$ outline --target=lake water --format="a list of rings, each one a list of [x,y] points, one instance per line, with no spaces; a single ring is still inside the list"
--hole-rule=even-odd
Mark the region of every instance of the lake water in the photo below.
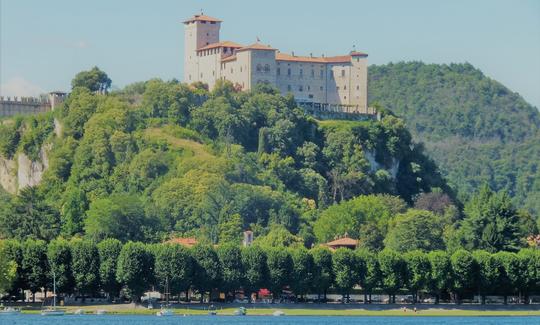
[[[170,325],[174,324],[191,325],[222,324],[226,325],[237,324],[241,325],[262,324],[278,325],[285,324],[297,325],[354,324],[384,325],[389,324],[409,324],[413,325],[424,324],[458,324],[473,325],[506,324],[510,325],[525,324],[529,325],[540,324],[540,317],[424,317],[420,316],[414,317],[379,317],[367,316],[351,317],[329,316],[283,316],[279,317],[263,316],[185,316],[159,317],[155,316],[91,315],[68,315],[60,317],[45,317],[38,315],[19,315],[17,316],[0,316],[0,325],[46,325],[50,324],[59,325],[69,324],[86,325],[108,324],[119,325]]]

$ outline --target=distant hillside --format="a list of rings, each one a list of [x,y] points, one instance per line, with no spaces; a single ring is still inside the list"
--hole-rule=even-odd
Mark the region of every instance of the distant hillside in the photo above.
[[[491,187],[498,190],[505,189],[513,196],[516,204],[539,214],[540,207],[540,112],[529,104],[518,94],[513,92],[498,82],[487,77],[479,70],[468,64],[457,64],[443,65],[409,62],[369,67],[369,96],[371,104],[376,102],[404,118],[415,139],[425,143],[428,153],[434,158],[449,181],[458,191],[463,199],[484,182],[488,182]]]

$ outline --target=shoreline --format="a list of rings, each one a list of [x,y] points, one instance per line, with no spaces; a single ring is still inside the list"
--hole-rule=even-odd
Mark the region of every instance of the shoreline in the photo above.
[[[459,306],[407,305],[402,305],[372,306],[316,306],[294,306],[277,304],[270,306],[258,306],[240,305],[246,308],[248,316],[270,316],[277,310],[283,311],[288,316],[381,316],[386,317],[391,316],[422,317],[472,317],[485,316],[500,317],[527,316],[540,316],[540,305],[502,306]],[[109,304],[105,305],[71,305],[58,308],[65,310],[68,315],[81,308],[85,314],[95,314],[97,310],[104,310],[109,315],[155,315],[160,308],[149,309],[141,305],[135,306],[131,304]],[[195,305],[185,306],[179,305],[171,308],[176,316],[201,316],[208,315],[208,305]],[[239,306],[224,305],[214,304],[218,316],[234,316],[234,312]],[[39,314],[41,309],[36,306],[22,306],[22,314]],[[413,312],[416,306],[418,312]],[[402,310],[406,307],[407,311]]]

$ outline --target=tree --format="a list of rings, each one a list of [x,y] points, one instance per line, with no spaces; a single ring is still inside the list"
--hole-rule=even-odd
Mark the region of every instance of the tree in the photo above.
[[[453,278],[452,267],[451,263],[450,258],[446,252],[442,251],[432,251],[428,253],[428,257],[430,264],[430,269],[431,273],[430,277],[429,286],[431,290],[435,295],[435,304],[438,304],[440,300],[441,294],[444,290],[450,289],[452,284]]]
[[[223,278],[221,289],[226,293],[232,293],[231,298],[234,299],[234,294],[238,288],[240,288],[244,280],[245,273],[242,261],[242,255],[241,250],[236,244],[226,244],[218,247],[217,251],[220,262],[222,266]]]
[[[443,227],[442,222],[439,217],[428,211],[416,210],[410,209],[407,213],[398,215],[391,223],[390,229],[384,241],[386,247],[400,252],[404,252],[412,250],[423,250],[427,251],[431,250],[444,248],[443,235]]]
[[[529,298],[530,294],[536,290],[540,287],[540,251],[533,249],[523,249],[518,252],[518,257],[520,261],[520,267],[522,271],[523,277],[522,287],[520,288],[523,295],[526,304],[530,303]]]
[[[501,251],[494,254],[494,257],[498,262],[501,267],[500,271],[501,271],[499,282],[496,286],[499,292],[503,293],[504,299],[504,304],[507,304],[507,296],[516,293],[523,285],[523,270],[519,259],[516,253],[510,252]]]
[[[83,295],[83,300],[86,294],[94,294],[96,293],[100,283],[99,274],[100,263],[98,250],[95,244],[89,241],[76,239],[71,241],[72,265],[72,270],[75,281],[75,286],[78,292]]]
[[[311,289],[313,285],[314,275],[314,261],[312,256],[306,248],[300,247],[301,248],[292,249],[290,250],[293,263],[292,278],[291,288],[296,296],[300,295],[301,299],[303,299],[305,294],[307,294]]]
[[[404,287],[406,280],[407,265],[401,255],[390,249],[385,249],[378,253],[378,259],[381,277],[381,287],[389,296],[389,303],[395,303],[395,295],[398,290]]]
[[[121,286],[116,277],[117,263],[122,249],[122,245],[120,241],[116,239],[110,238],[102,241],[97,244],[100,262],[99,273],[100,283],[100,287],[107,293],[110,298],[118,296]]]
[[[463,294],[473,289],[475,285],[476,280],[478,277],[478,267],[471,253],[465,250],[461,249],[454,252],[451,256],[451,263],[453,271],[454,279],[453,283],[452,288],[455,293],[455,301],[459,303]]]
[[[421,251],[417,250],[415,251],[410,251],[405,254],[404,257],[407,267],[407,284],[408,288],[412,291],[413,300],[414,304],[418,302],[418,293],[419,291],[427,288],[431,280],[431,265],[429,260],[427,254]]]
[[[96,66],[91,69],[91,70],[79,72],[74,78],[71,83],[73,89],[80,87],[86,88],[91,91],[98,93],[105,94],[111,86],[111,80],[106,73],[102,71]]]
[[[270,248],[266,250],[267,254],[267,265],[269,273],[269,277],[268,286],[273,296],[272,303],[280,296],[284,287],[292,283],[293,262],[291,256],[287,250],[278,248]]]
[[[220,243],[233,243],[237,244],[241,242],[242,236],[243,224],[241,216],[238,214],[234,214],[227,217],[227,219],[220,222],[218,226],[219,230],[219,239]]]
[[[198,244],[191,249],[191,253],[194,263],[193,287],[201,294],[201,302],[203,302],[204,296],[207,292],[209,293],[220,286],[222,279],[222,266],[215,250],[209,245]]]
[[[365,267],[361,266],[355,254],[352,250],[345,248],[339,248],[334,253],[332,258],[333,264],[333,272],[335,276],[334,283],[335,287],[342,295],[342,304],[346,299],[349,303],[349,294],[355,284],[362,282],[362,278],[365,272],[364,271]]]
[[[25,287],[26,283],[22,267],[23,257],[23,246],[21,242],[12,238],[7,240],[0,240],[1,250],[5,260],[14,262],[16,266],[15,273],[15,277],[10,284],[12,284],[11,288],[8,292],[10,296],[15,296],[17,300],[21,295],[21,289]],[[8,279],[9,267],[5,268],[6,279]]]
[[[384,235],[382,230],[373,222],[368,222],[360,226],[360,231],[358,241],[358,248],[364,249],[377,252],[384,248]]]
[[[49,242],[47,249],[47,258],[50,269],[50,273],[47,277],[52,278],[54,273],[56,281],[56,286],[57,292],[69,294],[73,292],[74,280],[72,270],[72,255],[69,243],[65,239],[59,238]]]
[[[188,297],[187,290],[189,289],[193,273],[193,262],[189,251],[183,246],[176,244],[166,244],[158,246],[155,258],[155,277],[161,287],[169,291],[170,294],[176,294],[186,290],[186,300]],[[167,288],[167,283],[170,287]]]
[[[137,196],[125,194],[114,194],[109,197],[95,200],[90,205],[85,222],[85,229],[87,236],[96,241],[99,241],[108,238],[115,238],[124,241],[145,239],[144,230],[145,225],[148,225],[148,221],[145,215],[143,206],[140,200]]]
[[[502,265],[498,259],[497,259],[491,254],[485,251],[478,250],[473,252],[473,256],[476,264],[478,268],[478,272],[477,285],[479,293],[481,297],[481,304],[485,304],[486,300],[486,295],[494,292],[501,283]]]
[[[0,296],[9,291],[16,278],[17,266],[16,262],[13,260],[11,260],[6,252],[4,242],[0,239]]]
[[[29,238],[36,239],[40,239],[48,241],[56,237],[59,233],[60,223],[59,214],[54,208],[47,204],[44,198],[38,191],[37,187],[26,187],[15,197],[11,213],[7,214],[0,213],[0,236],[22,240]]]
[[[47,274],[49,274],[46,252],[46,246],[45,241],[28,239],[24,242],[23,247],[22,274],[25,280],[25,287],[23,288],[30,290],[33,296],[32,299],[35,303],[35,293],[43,287],[47,287]]]
[[[362,280],[360,284],[364,292],[364,303],[366,304],[371,301],[371,295],[372,291],[380,285],[381,277],[380,272],[380,268],[377,256],[377,254],[370,251],[366,249],[359,249],[357,252],[357,257],[359,261],[363,261],[363,265],[365,265],[365,275]]]
[[[303,242],[301,238],[294,235],[289,231],[282,225],[274,224],[270,226],[270,230],[268,234],[264,236],[261,236],[255,239],[254,245],[258,245],[264,248],[281,247],[281,248],[290,247],[303,247]]]
[[[465,217],[462,223],[459,235],[466,249],[482,249],[492,253],[502,250],[511,251],[517,251],[522,245],[520,235],[519,220],[519,216],[512,204],[509,197],[505,192],[495,193],[486,185],[480,189],[465,206]]]
[[[318,295],[318,302],[322,301],[321,300],[321,294],[324,294],[324,300],[326,303],[326,294],[328,290],[331,286],[334,280],[333,268],[332,253],[328,248],[321,246],[317,246],[309,251],[313,258],[314,267],[313,282],[313,287],[315,291]]]
[[[241,250],[241,259],[245,272],[243,287],[246,293],[252,294],[267,285],[269,274],[267,263],[267,257],[265,251],[261,248],[257,246],[249,246]],[[251,299],[249,301],[251,304]]]
[[[153,271],[153,262],[151,254],[149,253],[144,244],[137,242],[128,242],[123,246],[118,258],[116,276],[117,281],[125,287],[132,300],[137,303],[140,302],[140,298],[152,281]]]

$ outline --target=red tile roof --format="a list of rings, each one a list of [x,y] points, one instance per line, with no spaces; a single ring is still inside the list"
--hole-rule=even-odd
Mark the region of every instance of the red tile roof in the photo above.
[[[271,50],[275,51],[276,49],[269,46],[258,43],[254,43],[254,44],[249,45],[241,48],[236,51],[253,50]]]
[[[244,46],[237,43],[230,41],[221,41],[223,42],[214,43],[207,45],[196,50],[198,51],[216,48],[226,47],[235,48],[241,48]]]
[[[348,237],[344,237],[325,244],[326,246],[333,247],[352,246],[356,247],[358,243],[358,241],[354,239]]]
[[[222,22],[222,20],[208,16],[204,15],[194,15],[194,16],[184,21],[183,23],[188,23],[196,21],[200,21],[217,22]]]
[[[349,54],[352,56],[363,56],[367,57],[369,55],[366,53],[355,51],[353,51]]]
[[[164,243],[175,244],[179,244],[187,247],[191,247],[197,244],[198,242],[196,238],[191,238],[193,237],[187,238],[175,237],[177,238],[172,238]]]

